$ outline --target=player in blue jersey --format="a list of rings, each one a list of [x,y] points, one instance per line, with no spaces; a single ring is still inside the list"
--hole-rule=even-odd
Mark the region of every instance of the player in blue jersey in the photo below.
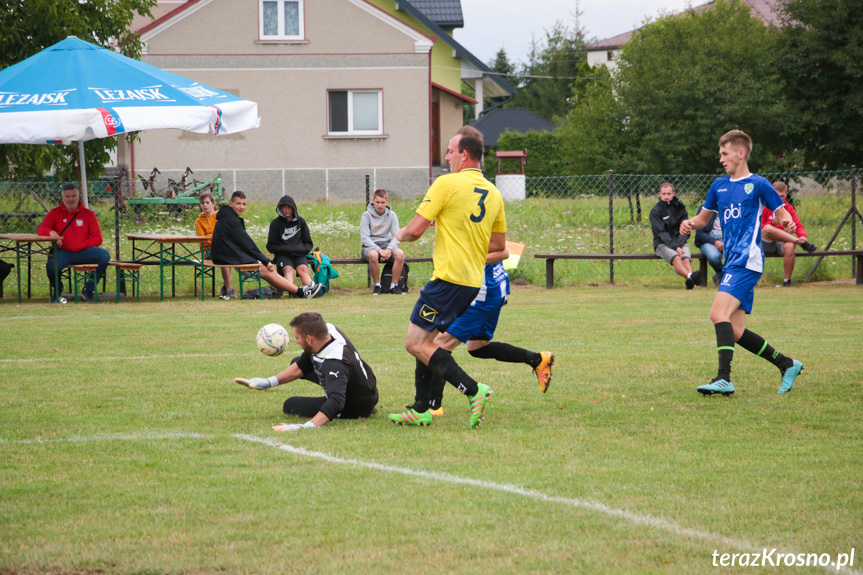
[[[697,391],[706,395],[718,393],[726,396],[735,393],[730,374],[735,342],[748,351],[766,359],[775,365],[783,374],[779,394],[790,391],[796,378],[803,369],[803,364],[776,351],[762,337],[745,328],[745,314],[751,313],[754,297],[754,288],[763,273],[764,257],[761,244],[760,221],[765,206],[773,211],[776,218],[789,233],[794,233],[795,225],[782,200],[768,180],[749,171],[748,158],[752,149],[751,137],[739,130],[732,130],[719,139],[720,160],[728,176],[718,178],[713,182],[701,211],[693,218],[685,220],[680,225],[680,235],[687,235],[694,229],[704,228],[715,213],[720,218],[725,244],[726,261],[721,282],[710,313],[710,318],[715,327],[719,360],[718,375],[708,384],[697,387]]]
[[[466,343],[467,351],[474,357],[484,359],[494,359],[501,362],[524,363],[532,367],[536,376],[541,392],[545,393],[551,383],[554,355],[549,351],[536,352],[505,343],[492,341],[501,311],[510,293],[509,284],[509,277],[501,262],[509,256],[509,251],[505,248],[501,251],[492,252],[487,255],[485,270],[485,282],[479,293],[465,313],[459,317],[446,329],[446,333],[451,336],[443,347],[451,352],[461,343]],[[442,400],[445,384],[442,378],[436,377],[432,379],[429,403],[430,413],[435,416],[443,415]]]

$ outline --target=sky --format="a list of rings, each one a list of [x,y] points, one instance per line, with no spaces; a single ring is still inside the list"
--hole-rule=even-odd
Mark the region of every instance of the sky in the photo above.
[[[573,28],[575,22],[576,0],[461,0],[465,27],[455,30],[454,36],[457,41],[482,61],[488,63],[501,47],[505,48],[510,61],[525,63],[533,34],[538,42],[544,38],[544,29],[550,29],[558,19]],[[581,13],[579,22],[587,37],[597,40],[605,39],[641,26],[647,17],[654,18],[662,12],[679,12],[689,7],[703,4],[708,0],[579,0],[578,5]]]

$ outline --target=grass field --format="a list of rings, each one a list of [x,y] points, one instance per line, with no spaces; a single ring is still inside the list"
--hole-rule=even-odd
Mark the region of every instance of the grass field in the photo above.
[[[707,316],[713,291],[647,288],[516,289],[502,317],[496,339],[556,353],[553,384],[544,396],[527,366],[474,359],[461,348],[455,355],[468,372],[495,389],[483,426],[469,430],[467,402],[450,387],[445,394],[445,415],[428,428],[397,428],[385,419],[412,399],[413,361],[401,346],[415,291],[402,298],[347,291],[312,301],[176,301],[97,305],[2,305],[0,318],[0,574],[333,573],[746,573],[752,567],[715,567],[713,554],[775,551],[836,556],[855,550],[858,573],[863,549],[863,423],[861,416],[863,289],[849,285],[818,285],[789,290],[759,288],[749,326],[780,350],[802,360],[806,368],[791,394],[777,395],[779,376],[774,367],[738,348],[734,363],[735,396],[703,398],[694,389],[715,374],[715,338]],[[291,394],[314,395],[319,388],[305,381],[258,393],[233,384],[233,376],[268,376],[284,368],[296,346],[277,359],[258,354],[253,340],[258,327],[316,309],[347,333],[377,374],[381,399],[376,416],[364,421],[337,421],[321,429],[277,434],[269,426],[285,420],[280,404]],[[825,568],[780,566],[768,572],[823,573]]]

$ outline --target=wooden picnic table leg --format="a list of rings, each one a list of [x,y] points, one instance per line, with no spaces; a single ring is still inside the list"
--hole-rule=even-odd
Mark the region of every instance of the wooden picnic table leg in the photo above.
[[[546,259],[546,289],[549,290],[553,288],[554,282],[554,258]]]

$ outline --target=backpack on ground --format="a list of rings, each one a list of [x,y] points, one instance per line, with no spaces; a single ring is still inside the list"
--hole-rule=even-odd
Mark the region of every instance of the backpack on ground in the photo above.
[[[381,286],[388,290],[393,282],[392,281],[394,260],[391,257],[385,264],[381,273]],[[407,294],[408,290],[409,265],[406,261],[403,265],[402,271],[397,283],[398,288]]]
[[[246,291],[243,295],[244,299],[280,299],[282,296],[282,292],[274,287],[268,286],[262,286],[260,291],[256,288]]]
[[[307,255],[309,267],[313,270],[312,278],[315,283],[321,284],[323,288],[316,297],[320,297],[329,291],[330,287],[330,280],[337,278],[339,274],[332,265],[329,256],[323,253],[317,248]]]

